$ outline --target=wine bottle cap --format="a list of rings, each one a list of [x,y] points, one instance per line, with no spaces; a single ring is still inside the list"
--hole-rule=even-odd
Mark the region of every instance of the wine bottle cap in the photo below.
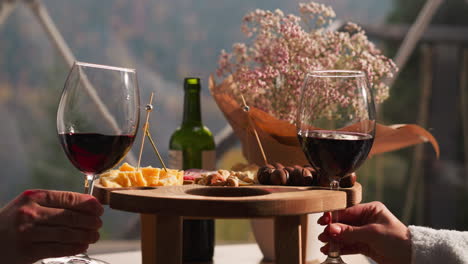
[[[194,77],[187,77],[184,79],[184,83],[192,85],[200,84],[200,78]]]
[[[194,77],[188,77],[184,78],[184,89],[187,90],[187,89],[192,90],[199,90],[201,89],[200,78]]]

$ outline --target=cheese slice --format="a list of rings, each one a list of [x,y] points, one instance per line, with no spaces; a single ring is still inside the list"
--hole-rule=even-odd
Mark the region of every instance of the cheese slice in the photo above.
[[[104,187],[111,188],[121,188],[122,186],[111,179],[106,178],[102,178],[101,177],[100,182]]]
[[[119,175],[119,170],[110,170],[100,175],[100,183],[105,187],[112,188],[116,188],[123,187],[118,183],[116,181],[116,179]]]
[[[119,169],[121,171],[136,171],[136,168],[132,166],[125,162],[126,163],[123,163]]]
[[[119,171],[117,171],[118,175],[112,180],[114,181],[118,184],[122,186],[123,187],[131,187],[132,185],[132,183],[129,177],[127,177],[127,174],[123,172]]]
[[[141,171],[141,170],[139,171],[134,171],[120,172],[120,174],[124,174],[130,179],[131,185],[132,186],[147,186],[147,183]]]
[[[100,182],[104,187],[112,188],[140,186],[163,186],[182,185],[183,183],[184,171],[181,171],[172,169],[168,169],[166,173],[165,169],[149,167],[140,168],[137,172],[136,168],[125,162],[118,170],[111,170],[101,175]]]
[[[160,175],[160,171],[162,171],[158,168],[146,167],[145,168],[141,168],[142,173],[144,178],[145,178],[147,185],[148,186],[158,186]]]
[[[167,171],[163,169],[160,169],[160,172],[159,181],[156,186],[165,186],[182,185],[183,183],[183,171],[181,171],[173,169],[167,169]]]

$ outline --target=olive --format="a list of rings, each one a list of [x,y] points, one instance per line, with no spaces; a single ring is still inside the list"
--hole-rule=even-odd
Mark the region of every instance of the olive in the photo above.
[[[305,184],[304,178],[302,173],[302,169],[296,168],[295,168],[292,173],[291,173],[289,178],[288,185],[295,186],[304,186]]]
[[[274,185],[285,185],[287,182],[289,174],[287,170],[281,169],[278,169],[274,170],[270,177],[271,184]]]
[[[357,178],[355,173],[350,173],[352,174],[347,175],[341,179],[340,183],[340,187],[343,188],[349,188],[353,187],[356,181],[356,177]]]
[[[257,173],[257,178],[259,183],[264,185],[268,185],[271,184],[270,177],[271,173],[276,169],[273,166],[268,164],[260,168],[259,169]]]

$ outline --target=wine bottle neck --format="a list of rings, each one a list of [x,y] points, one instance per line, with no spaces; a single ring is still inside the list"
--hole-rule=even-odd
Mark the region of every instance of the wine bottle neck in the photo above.
[[[201,126],[202,124],[201,116],[200,97],[200,86],[199,81],[191,84],[187,82],[194,79],[190,79],[184,82],[184,88],[185,92],[184,97],[184,106],[183,119],[182,126]]]

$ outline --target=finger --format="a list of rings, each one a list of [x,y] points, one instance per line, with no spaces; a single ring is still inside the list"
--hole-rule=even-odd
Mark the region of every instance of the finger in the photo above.
[[[86,244],[76,244],[54,243],[37,243],[29,246],[28,250],[28,254],[25,254],[28,259],[26,261],[30,263],[34,262],[41,259],[48,258],[60,257],[65,256],[72,256],[81,253],[85,252],[89,246]]]
[[[367,224],[369,222],[369,218],[376,215],[379,211],[383,211],[386,207],[384,205],[378,202],[373,202],[369,203],[363,204],[358,204],[343,210],[338,211],[339,222],[344,223],[350,225],[358,226]]]
[[[327,245],[322,246],[320,249],[321,252],[326,255],[328,254],[329,248],[330,247],[329,244],[325,244]]]
[[[327,233],[327,234],[333,237],[340,236],[338,235],[342,235],[343,230],[347,228],[349,232],[352,232],[354,227],[345,225],[346,224],[334,223],[329,225],[325,228]]]
[[[365,244],[370,242],[368,241],[374,241],[375,236],[379,234],[377,230],[378,230],[377,225],[373,224],[368,225],[360,227],[361,226],[353,226],[339,223],[335,223],[326,227],[324,231],[327,235],[335,240],[340,241],[347,244],[354,244],[361,243]]]
[[[321,225],[326,225],[330,223],[331,217],[331,212],[326,212],[318,219],[317,223]]]
[[[339,222],[352,225],[361,225],[365,216],[365,211],[366,213],[369,209],[369,204],[360,204],[335,212],[338,214]],[[318,219],[318,223],[322,225],[326,225],[330,223],[331,219],[331,212],[325,212],[323,216]]]
[[[96,198],[90,195],[77,193],[73,192],[55,191],[45,190],[38,190],[28,195],[33,199],[40,205],[45,207],[60,208],[68,209],[92,215],[102,216],[103,212],[103,206],[98,202]]]
[[[320,241],[324,243],[328,243],[329,242],[331,238],[330,237],[327,233],[324,232],[324,233],[319,234],[318,239]]]
[[[86,244],[95,243],[99,238],[99,233],[95,231],[83,229],[75,229],[66,227],[48,226],[41,225],[24,231],[21,235],[21,240],[26,241],[44,243],[55,243],[78,244]]]
[[[81,212],[65,209],[61,209],[38,206],[37,212],[38,218],[38,223],[51,226],[61,226],[73,228],[90,229],[95,230],[99,229],[102,225],[102,221],[98,216],[80,213]]]

